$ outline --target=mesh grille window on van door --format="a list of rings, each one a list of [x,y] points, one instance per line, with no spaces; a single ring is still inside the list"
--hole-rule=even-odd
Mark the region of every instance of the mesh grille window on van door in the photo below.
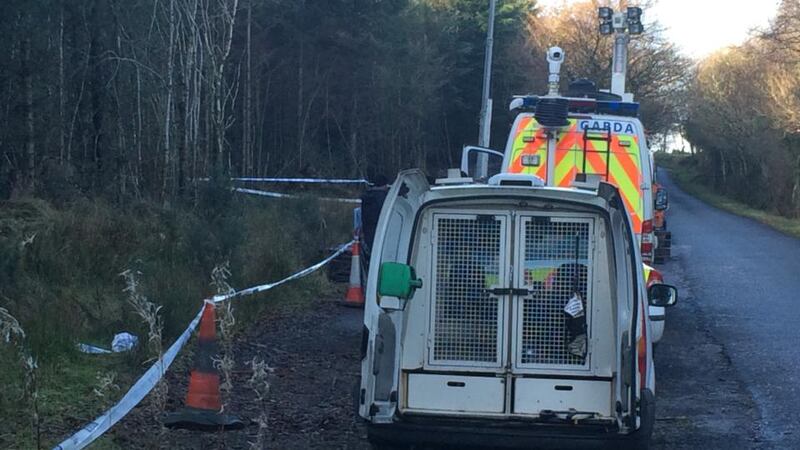
[[[591,261],[590,249],[591,219],[535,216],[523,218],[521,242],[524,246],[522,266],[524,284],[532,293],[522,299],[517,309],[518,318],[517,363],[527,367],[562,365],[567,366],[585,365],[587,359],[570,351],[568,347],[577,334],[567,326],[568,317],[564,308],[576,294],[582,303],[583,317],[587,318],[591,307],[589,284]],[[591,322],[583,318],[582,324]],[[584,334],[588,334],[588,326]]]
[[[497,285],[501,280],[501,270],[505,270],[505,240],[507,217],[502,216],[459,214],[435,214],[435,234],[436,232],[433,300],[434,304],[432,321],[433,343],[431,362],[435,364],[460,365],[498,366],[501,360],[500,345],[502,321],[501,316],[502,304],[499,298],[491,296],[484,290]]]

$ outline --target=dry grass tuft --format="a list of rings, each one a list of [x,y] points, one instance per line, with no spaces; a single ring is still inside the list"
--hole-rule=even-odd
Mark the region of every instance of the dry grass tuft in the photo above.
[[[162,307],[149,301],[145,295],[140,292],[140,284],[139,279],[141,272],[128,269],[119,274],[124,278],[126,286],[123,291],[128,294],[128,302],[133,308],[136,313],[148,327],[148,339],[149,361],[159,360],[163,355],[163,322],[159,313]],[[148,409],[159,427],[159,433],[153,435],[152,448],[157,447],[166,429],[163,424],[163,418],[165,413],[168,396],[168,385],[163,378],[163,372],[161,378],[149,395]]]
[[[23,394],[23,399],[30,405],[31,425],[35,442],[35,448],[39,449],[42,448],[41,436],[41,419],[39,409],[39,394],[38,363],[36,359],[30,352],[26,345],[25,340],[26,335],[18,320],[4,308],[0,307],[0,335],[2,335],[6,344],[15,345],[20,363],[25,375]]]
[[[112,392],[121,390],[120,388],[116,383],[117,374],[114,372],[98,372],[96,376],[97,382],[97,386],[93,389],[93,393],[97,396],[103,398],[107,398]]]
[[[270,390],[269,374],[275,371],[267,363],[258,357],[255,357],[249,362],[252,374],[248,382],[249,387],[254,391],[257,401],[261,402],[260,414],[255,420],[258,426],[257,436],[255,441],[249,443],[252,450],[265,448],[265,443],[268,426],[268,410],[266,400]]]

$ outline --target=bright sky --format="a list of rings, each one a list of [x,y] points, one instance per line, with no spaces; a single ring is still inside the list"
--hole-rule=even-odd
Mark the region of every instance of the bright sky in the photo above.
[[[720,48],[741,43],[748,37],[748,32],[754,28],[766,26],[775,14],[779,0],[759,0],[755,1],[733,0],[659,0],[655,7],[644,11],[644,22],[657,19],[666,29],[668,38],[679,45],[689,57],[701,58]],[[546,7],[580,0],[541,0],[538,2]],[[613,0],[612,4],[617,5],[619,1]],[[637,4],[634,0],[628,4]]]

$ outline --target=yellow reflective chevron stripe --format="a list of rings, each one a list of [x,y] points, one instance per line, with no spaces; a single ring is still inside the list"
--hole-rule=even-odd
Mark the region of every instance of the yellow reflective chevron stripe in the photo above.
[[[521,119],[519,125],[515,131],[509,172],[535,175],[545,180],[547,179],[547,140],[538,125],[532,117],[526,117]],[[522,166],[522,157],[526,155],[538,155],[539,159],[539,165],[535,167],[527,166]]]
[[[648,281],[649,280],[650,274],[653,269],[652,267],[646,264],[643,264],[644,280],[646,285]]]
[[[606,141],[588,140],[584,143],[584,133],[578,126],[579,120],[572,117],[569,121],[569,127],[559,134],[555,155],[554,184],[561,187],[570,187],[576,174],[583,172],[585,156],[585,172],[591,174],[599,174],[607,181],[617,186],[631,218],[635,233],[641,234],[643,217],[641,152],[638,137],[634,134],[612,133],[609,152],[606,152]],[[507,171],[511,173],[524,173],[533,174],[547,180],[547,141],[533,117],[524,117],[520,121],[514,136],[512,155]],[[540,155],[540,167],[522,167],[522,155]],[[590,134],[606,134],[601,130],[593,131],[589,130]]]

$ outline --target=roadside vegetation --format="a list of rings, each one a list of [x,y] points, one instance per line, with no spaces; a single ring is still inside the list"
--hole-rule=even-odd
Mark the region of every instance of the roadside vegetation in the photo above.
[[[729,196],[719,194],[709,182],[709,178],[701,168],[696,159],[687,153],[674,153],[670,154],[658,151],[655,155],[657,165],[670,171],[673,180],[683,189],[694,196],[712,205],[739,215],[751,218],[771,226],[787,234],[800,238],[800,219],[782,216],[775,211],[770,211],[754,207],[733,199]]]
[[[757,33],[742,45],[721,50],[699,63],[694,80],[690,86],[683,134],[693,145],[693,158],[685,166],[694,168],[703,175],[703,184],[716,193],[756,209],[791,218],[800,218],[800,88],[800,0],[783,0],[769,28]]]
[[[351,212],[347,207],[321,205],[311,198],[299,200],[253,199],[229,193],[226,189],[203,189],[200,206],[167,208],[143,202],[120,208],[102,200],[79,200],[59,207],[41,199],[22,199],[0,203],[0,304],[18,323],[6,320],[9,336],[0,336],[0,386],[4,386],[0,401],[0,448],[36,448],[38,430],[42,447],[51,447],[56,441],[92,420],[100,411],[114,403],[152,362],[153,356],[172,342],[199,309],[203,298],[218,292],[211,278],[215,268],[229,262],[227,282],[237,288],[277,280],[322,258],[329,246],[349,240]],[[236,330],[252,324],[262,309],[322,294],[331,288],[320,274],[237,304]],[[109,349],[114,334],[125,331],[139,336],[139,347],[129,354],[89,355],[78,352],[77,343],[86,343]],[[130,278],[120,275],[136,273],[136,295],[147,299],[158,310],[159,325],[143,319],[141,310],[131,300]],[[163,326],[163,344],[151,349],[158,328]],[[26,366],[29,357],[39,365],[35,372]]]

